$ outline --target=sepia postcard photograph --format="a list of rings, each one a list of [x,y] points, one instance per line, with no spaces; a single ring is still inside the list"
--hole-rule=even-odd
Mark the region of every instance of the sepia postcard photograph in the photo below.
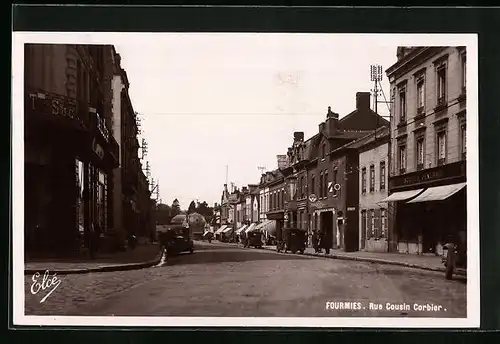
[[[13,320],[15,325],[206,327],[280,327],[471,328],[479,326],[480,307],[479,253],[478,72],[477,34],[182,33],[13,32],[12,188],[13,192]]]

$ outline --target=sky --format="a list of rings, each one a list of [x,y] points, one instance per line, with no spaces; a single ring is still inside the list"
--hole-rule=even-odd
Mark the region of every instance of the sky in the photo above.
[[[226,165],[228,184],[234,183],[237,187],[259,183],[260,177],[259,165],[269,170],[277,168],[277,155],[286,153],[293,140],[293,131],[304,131],[306,139],[316,134],[320,123],[325,120],[328,106],[342,118],[355,109],[356,92],[368,92],[374,88],[370,77],[370,64],[380,64],[384,71],[382,85],[387,100],[389,100],[389,86],[384,70],[396,62],[397,43],[372,36],[345,36],[329,34],[169,34],[157,39],[115,43],[115,48],[120,55],[130,83],[129,92],[133,106],[142,118],[142,136],[148,141],[148,159],[151,169],[151,178],[159,181],[160,199],[168,205],[177,197],[184,209],[193,200],[205,201],[210,205],[220,201],[223,185],[226,181]],[[388,106],[381,102],[378,107],[380,115],[388,116]]]

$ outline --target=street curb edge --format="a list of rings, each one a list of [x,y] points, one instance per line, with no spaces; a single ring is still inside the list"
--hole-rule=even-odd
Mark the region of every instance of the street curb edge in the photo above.
[[[163,256],[164,248],[163,246],[160,246],[159,252],[157,254],[155,259],[144,262],[138,263],[112,265],[104,266],[100,266],[95,268],[75,269],[71,269],[49,270],[53,273],[61,275],[81,274],[103,272],[124,271],[133,270],[137,270],[153,266],[159,264]],[[25,269],[24,275],[31,275],[37,273],[39,273],[43,270],[37,269]]]

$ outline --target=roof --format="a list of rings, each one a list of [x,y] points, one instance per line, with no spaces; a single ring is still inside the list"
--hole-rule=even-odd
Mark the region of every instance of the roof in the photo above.
[[[354,141],[352,141],[330,152],[330,154],[335,154],[333,153],[339,152],[345,149],[358,149],[370,143],[375,141],[375,134],[377,134],[377,138],[382,137],[388,137],[390,132],[389,128],[384,126],[372,132],[367,134],[366,135],[366,131],[363,136]]]

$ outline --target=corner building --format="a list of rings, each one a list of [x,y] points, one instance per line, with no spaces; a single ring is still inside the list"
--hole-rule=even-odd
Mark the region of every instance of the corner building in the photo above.
[[[466,57],[465,47],[398,47],[397,54],[398,61],[386,71],[390,82],[392,103],[391,116],[391,139],[390,143],[391,165],[389,171],[389,197],[384,200],[388,203],[390,221],[389,236],[389,250],[413,254],[431,253],[440,254],[444,243],[451,238],[465,237],[466,231]]]

